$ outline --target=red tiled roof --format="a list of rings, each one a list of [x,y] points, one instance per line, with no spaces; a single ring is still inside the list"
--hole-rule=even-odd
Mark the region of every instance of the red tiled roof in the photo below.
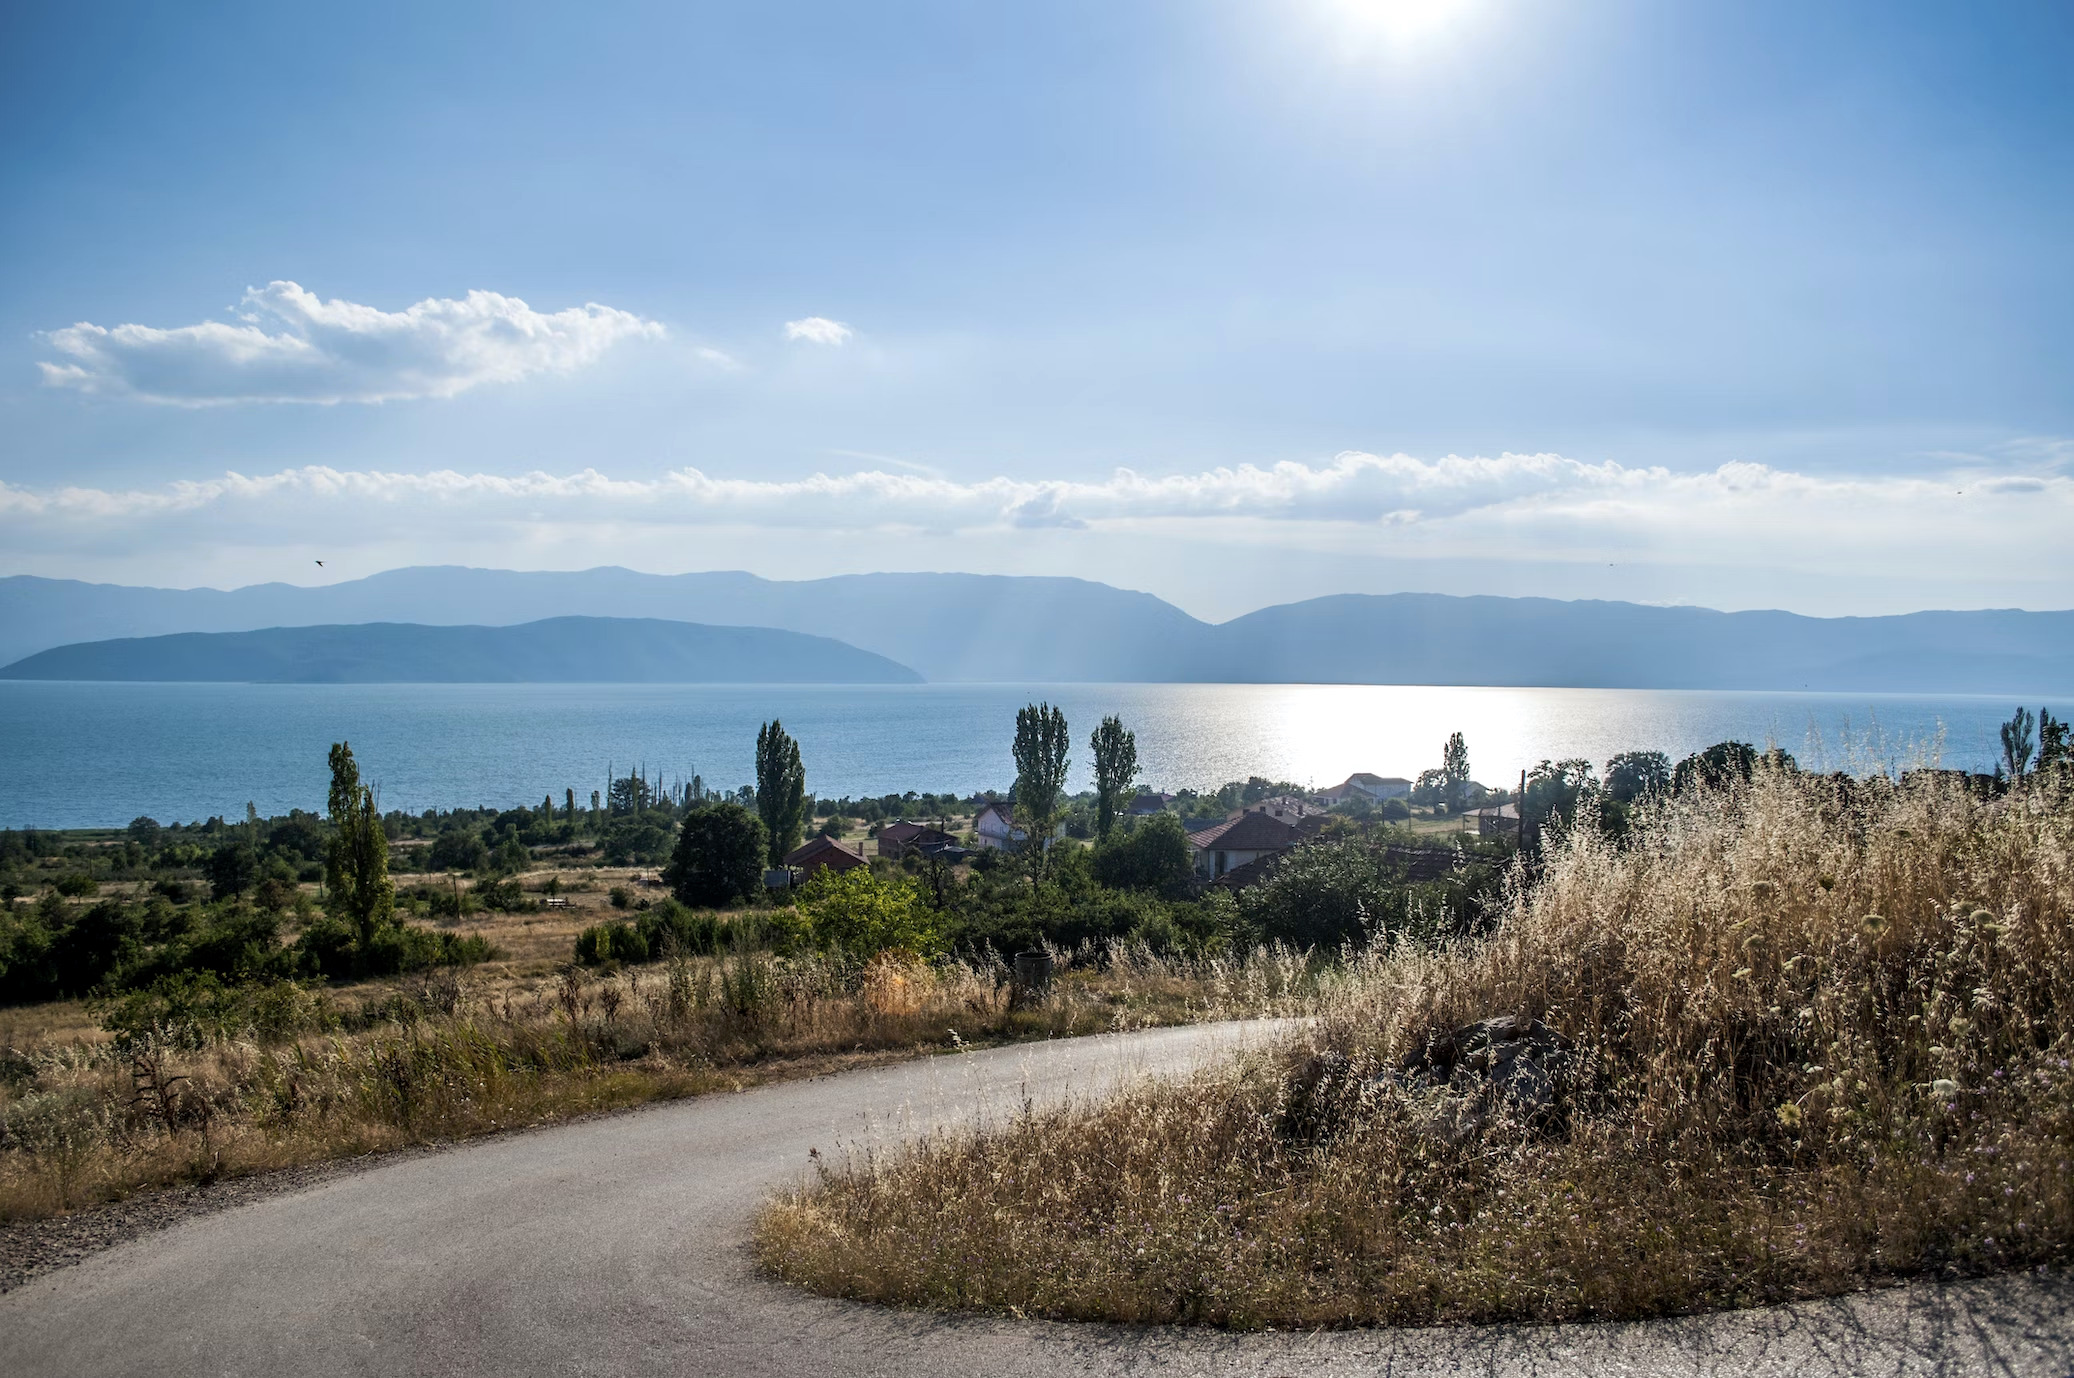
[[[843,844],[825,836],[816,836],[786,855],[785,860],[786,865],[797,865],[822,857],[830,852],[837,853],[856,861],[866,860],[861,853]]]
[[[1212,848],[1224,850],[1260,851],[1293,847],[1301,836],[1300,829],[1264,813],[1247,813],[1238,818],[1190,835],[1190,842],[1199,849]]]

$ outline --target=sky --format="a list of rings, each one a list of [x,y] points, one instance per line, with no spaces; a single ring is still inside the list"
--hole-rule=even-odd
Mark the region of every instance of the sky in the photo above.
[[[0,572],[170,586],[332,582],[406,564],[747,570],[784,579],[889,569],[1068,574],[1149,591],[1210,619],[1322,593],[1420,591],[1616,598],[1841,615],[1945,607],[2074,607],[2074,44],[2074,6],[1733,0],[1050,0],[1046,3],[447,4],[11,6],[0,9]]]

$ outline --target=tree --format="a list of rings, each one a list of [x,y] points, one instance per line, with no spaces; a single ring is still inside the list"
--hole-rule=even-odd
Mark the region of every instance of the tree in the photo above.
[[[257,870],[257,856],[248,842],[238,840],[221,844],[206,861],[204,869],[212,888],[213,897],[219,899],[234,897],[253,885]]]
[[[1097,794],[1095,831],[1098,838],[1105,840],[1110,836],[1116,815],[1123,806],[1124,796],[1139,771],[1134,734],[1125,728],[1117,716],[1104,717],[1091,738],[1090,745],[1093,752]]]
[[[2001,725],[2000,734],[2003,751],[2003,760],[2011,781],[2020,780],[2027,772],[2036,748],[2034,733],[2036,720],[2027,708],[2020,706],[2009,721]]]
[[[1155,892],[1173,900],[1184,897],[1194,888],[1193,850],[1177,816],[1165,812],[1150,816],[1126,835],[1115,836],[1098,846],[1092,859],[1095,878],[1109,888]]]
[[[1596,786],[1593,764],[1577,757],[1557,761],[1544,760],[1528,773],[1522,813],[1531,829],[1553,823],[1567,826],[1575,820],[1581,795]]]
[[[1018,712],[1013,751],[1017,774],[1013,789],[1016,813],[1040,855],[1055,826],[1068,766],[1069,729],[1063,711],[1046,703],[1030,704]]]
[[[1616,754],[1608,762],[1605,783],[1607,794],[1618,803],[1626,804],[1662,795],[1670,789],[1672,778],[1672,767],[1668,757],[1660,751],[1632,751]]]
[[[756,746],[757,809],[768,836],[768,862],[771,867],[783,866],[785,857],[799,845],[805,814],[805,776],[797,742],[786,733],[777,719],[760,727]]]
[[[2038,724],[2038,747],[2036,768],[2041,774],[2074,761],[2074,752],[2070,752],[2069,722],[2055,718],[2048,709],[2040,709]]]
[[[1759,756],[1754,747],[1744,742],[1725,741],[1688,756],[1680,761],[1673,772],[1672,789],[1681,794],[1700,788],[1719,788],[1735,783],[1747,782],[1755,772]]]
[[[768,853],[768,835],[760,819],[735,803],[711,803],[694,806],[685,816],[672,857],[662,876],[680,902],[695,907],[720,908],[742,904],[760,891],[764,862]]]
[[[1468,752],[1463,734],[1456,730],[1444,743],[1442,770],[1445,809],[1451,813],[1459,813],[1463,805],[1463,795],[1470,777]]]
[[[377,931],[393,918],[393,887],[388,874],[387,841],[371,790],[360,782],[358,768],[347,742],[333,744],[329,757],[332,776],[329,804],[333,833],[326,859],[326,882],[330,892],[329,907],[353,926],[362,954],[367,952]]]

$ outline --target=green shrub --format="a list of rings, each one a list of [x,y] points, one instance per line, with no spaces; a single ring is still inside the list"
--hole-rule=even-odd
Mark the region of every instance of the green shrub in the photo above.
[[[58,878],[52,883],[56,893],[67,897],[76,898],[92,896],[98,893],[99,885],[92,877],[84,874],[68,874]]]
[[[925,904],[911,879],[898,875],[882,878],[861,867],[840,873],[828,867],[816,873],[801,892],[800,907],[815,943],[863,959],[894,948],[925,956],[941,952],[948,946],[939,915]]]

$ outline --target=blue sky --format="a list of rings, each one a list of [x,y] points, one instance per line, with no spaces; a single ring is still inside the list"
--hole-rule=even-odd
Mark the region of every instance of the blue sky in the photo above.
[[[750,569],[777,577],[920,568],[1080,574],[1155,592],[1210,617],[1316,593],[1420,588],[1879,613],[1920,606],[2074,606],[2074,88],[2074,10],[2062,4],[1509,3],[1505,0],[1071,1],[1025,4],[8,6],[0,28],[0,571],[182,585],[349,577],[404,563]]]

